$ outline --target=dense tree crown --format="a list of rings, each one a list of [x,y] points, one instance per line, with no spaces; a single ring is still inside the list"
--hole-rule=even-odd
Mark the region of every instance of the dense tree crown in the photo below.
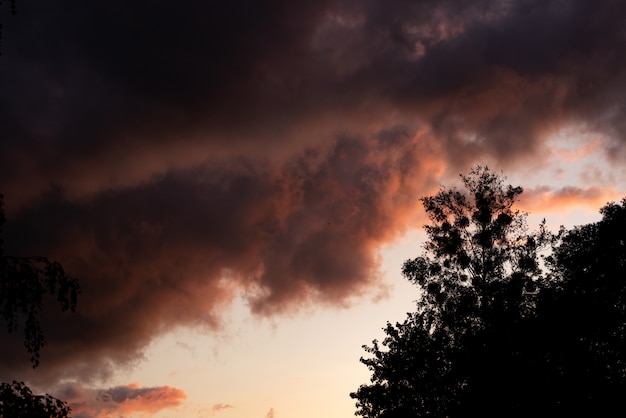
[[[70,409],[66,403],[49,395],[34,395],[30,389],[22,382],[13,381],[12,383],[0,383],[0,418],[66,418],[70,416]]]
[[[478,167],[465,176],[461,176],[466,192],[443,189],[436,195],[420,199],[431,223],[425,227],[428,239],[424,246],[425,252],[421,257],[405,262],[402,272],[405,277],[425,291],[420,303],[421,313],[438,322],[439,326],[479,326],[485,315],[493,311],[516,308],[527,299],[527,295],[532,294],[542,273],[539,265],[538,250],[548,243],[549,236],[542,224],[537,233],[528,234],[525,213],[513,209],[514,204],[522,192],[522,188],[505,185],[502,179],[487,168]],[[504,300],[497,295],[503,290],[503,283],[509,283],[516,288],[517,300]],[[447,318],[450,314],[457,318]]]
[[[503,179],[485,167],[478,167],[462,178],[465,191],[443,188],[435,195],[421,199],[431,224],[426,227],[427,239],[422,256],[405,262],[402,274],[423,291],[415,313],[409,313],[404,323],[386,324],[384,341],[363,347],[370,357],[360,359],[372,373],[370,384],[363,385],[350,396],[357,400],[357,415],[371,418],[414,417],[509,416],[566,415],[583,411],[589,415],[601,415],[620,403],[626,380],[624,336],[626,305],[625,279],[626,203],[609,205],[602,209],[603,221],[551,235],[542,223],[535,232],[528,232],[525,213],[515,210],[514,205],[523,189],[506,185]],[[552,252],[545,259],[539,255],[544,247]]]

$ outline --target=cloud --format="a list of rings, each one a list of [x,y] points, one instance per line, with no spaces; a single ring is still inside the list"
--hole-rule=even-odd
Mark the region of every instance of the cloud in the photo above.
[[[121,8],[75,0],[58,5],[43,1],[33,2],[5,25],[0,83],[0,190],[4,193],[8,219],[4,239],[9,253],[42,254],[61,261],[67,270],[80,279],[83,290],[77,315],[67,316],[45,307],[44,328],[48,342],[38,371],[31,373],[19,336],[0,336],[0,374],[49,384],[60,379],[105,379],[115,367],[134,365],[151,339],[178,326],[220,328],[222,311],[238,296],[245,297],[255,315],[278,315],[312,305],[344,306],[385,291],[379,272],[379,248],[422,223],[418,197],[434,192],[442,181],[480,162],[515,169],[546,160],[555,150],[548,138],[573,124],[595,139],[561,155],[573,158],[594,152],[617,178],[626,139],[626,61],[623,28],[626,6],[620,1],[448,1],[394,2],[335,0],[309,3],[281,1],[228,3],[136,1]],[[590,178],[587,183],[559,190],[537,189],[524,193],[533,208],[547,209],[582,202],[600,206],[613,192]]]
[[[59,397],[68,403],[72,411],[72,416],[78,418],[103,418],[115,416],[123,417],[133,414],[140,414],[152,415],[160,411],[177,407],[186,397],[185,393],[179,389],[167,386],[159,387],[141,387],[136,383],[104,389],[93,389],[84,387],[76,383],[71,383],[59,388]]]
[[[196,165],[213,156],[265,153],[291,155],[319,142],[331,141],[336,131],[370,131],[396,124],[419,123],[433,129],[447,159],[465,167],[471,159],[488,155],[510,161],[540,152],[543,137],[571,120],[610,134],[612,149],[622,150],[624,110],[619,93],[625,86],[624,57],[614,53],[622,47],[619,33],[624,6],[614,0],[599,6],[589,1],[559,1],[396,2],[393,8],[373,2],[331,1],[304,6],[275,1],[260,6],[248,1],[245,7],[212,6],[189,0],[172,5],[151,3],[149,19],[143,2],[135,2],[122,13],[78,2],[69,2],[65,11],[42,4],[23,12],[30,18],[8,35],[3,62],[6,70],[0,86],[5,93],[0,118],[5,132],[1,157],[7,178],[20,178],[20,186],[4,179],[0,183],[5,194],[15,195],[14,204],[24,204],[56,184],[63,187],[68,196],[77,197],[140,184],[171,169]],[[165,39],[161,32],[163,21],[173,30]]]
[[[249,160],[214,166],[208,164],[188,170],[172,172],[134,188],[103,193],[93,200],[69,201],[60,190],[45,196],[37,208],[21,211],[6,227],[6,243],[13,253],[46,255],[62,262],[67,271],[80,278],[82,293],[77,315],[69,316],[50,310],[43,319],[48,343],[41,366],[29,379],[105,377],[116,364],[131,364],[141,358],[141,350],[154,336],[180,325],[219,328],[221,311],[238,293],[247,296],[252,310],[259,315],[275,315],[315,303],[343,307],[359,298],[382,291],[377,250],[382,244],[400,235],[418,218],[417,192],[433,186],[441,168],[427,145],[424,133],[397,129],[368,138],[342,137],[330,148],[312,150],[280,165]],[[5,358],[25,354],[7,343],[2,350]],[[20,362],[5,362],[5,373],[18,373]]]
[[[212,408],[213,415],[220,412],[225,409],[228,409],[233,408],[235,407],[229,404],[220,403],[218,404],[214,404]]]
[[[520,206],[526,210],[538,213],[556,211],[561,213],[572,207],[576,207],[585,206],[590,209],[597,210],[608,202],[620,200],[621,195],[611,188],[592,187],[584,188],[568,186],[557,189],[553,189],[546,186],[529,189],[526,189],[521,197]]]
[[[593,140],[573,149],[569,149],[562,147],[554,147],[554,153],[561,159],[568,162],[574,162],[594,154],[600,150],[601,145],[601,141],[598,139],[593,139]]]

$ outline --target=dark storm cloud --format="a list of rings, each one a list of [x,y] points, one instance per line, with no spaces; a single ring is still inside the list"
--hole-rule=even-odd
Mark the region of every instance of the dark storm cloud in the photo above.
[[[391,131],[370,139],[344,138],[325,151],[314,151],[279,166],[244,160],[207,165],[168,174],[132,188],[99,193],[96,198],[69,202],[59,189],[41,197],[33,209],[22,210],[5,229],[7,248],[13,254],[45,254],[62,262],[67,271],[81,279],[82,295],[76,316],[48,314],[45,325],[49,343],[44,360],[32,378],[105,376],[115,364],[130,364],[140,358],[142,348],[156,335],[180,325],[219,327],[220,309],[229,303],[238,291],[246,294],[254,311],[260,314],[280,313],[308,303],[343,304],[378,289],[376,248],[406,228],[415,218],[416,188],[433,187],[439,167],[426,161],[432,156],[415,132]],[[2,358],[26,356],[21,349],[6,345]],[[6,374],[24,365],[16,362],[4,365]]]
[[[23,4],[13,30],[8,27],[3,88],[11,93],[3,108],[1,126],[12,126],[7,142],[21,147],[4,150],[6,167],[23,176],[23,158],[56,173],[68,155],[82,159],[112,153],[111,142],[129,150],[165,147],[171,141],[188,141],[200,135],[221,149],[235,146],[284,145],[284,134],[324,115],[342,112],[345,125],[352,118],[355,125],[371,116],[418,110],[402,118],[432,124],[435,134],[453,149],[462,148],[474,155],[482,151],[503,157],[535,152],[542,134],[569,119],[582,118],[595,129],[606,130],[622,139],[624,64],[623,6],[620,2],[550,1],[476,1],[317,2],[306,7],[288,2],[164,2],[132,2],[121,7],[70,1],[61,6],[37,2]],[[468,137],[480,140],[478,147]]]
[[[277,314],[308,303],[344,304],[379,287],[377,249],[410,227],[417,217],[415,198],[432,191],[442,173],[463,171],[486,157],[508,165],[541,158],[547,137],[572,123],[602,135],[603,145],[615,160],[623,157],[626,77],[625,5],[617,1],[322,1],[318,2],[264,1],[138,1],[121,4],[70,0],[61,3],[23,0],[16,18],[5,18],[3,54],[0,64],[0,183],[9,217],[5,240],[12,253],[49,255],[82,281],[83,292],[77,316],[61,318],[52,311],[46,319],[48,343],[34,380],[106,375],[111,367],[136,361],[152,337],[180,325],[219,326],[220,310],[239,294],[246,295],[255,314]],[[4,345],[0,370],[13,375],[29,365],[14,360],[21,352],[15,338]],[[582,188],[566,195],[588,195]]]

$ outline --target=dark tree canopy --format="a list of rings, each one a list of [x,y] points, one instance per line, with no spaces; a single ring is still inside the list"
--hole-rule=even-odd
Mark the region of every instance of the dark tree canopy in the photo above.
[[[0,12],[4,2],[9,3],[12,15],[15,15],[17,11],[16,2],[16,0],[12,0],[4,1],[0,0]],[[2,16],[0,13],[0,56],[2,53],[2,47],[3,27]]]
[[[422,198],[422,203],[431,223],[425,227],[428,239],[424,246],[425,252],[421,257],[405,262],[402,274],[425,292],[419,306],[423,315],[428,314],[440,326],[465,327],[469,329],[480,324],[485,315],[491,312],[502,314],[508,309],[515,310],[533,300],[527,296],[533,294],[542,274],[539,264],[538,251],[549,242],[549,237],[542,223],[537,233],[528,233],[525,213],[515,210],[513,206],[522,192],[522,188],[505,185],[503,180],[487,168],[479,166],[462,178],[466,191],[441,189],[436,195]],[[516,299],[498,297],[505,283],[515,288]]]
[[[46,294],[55,297],[62,311],[70,310],[75,311],[79,289],[77,280],[67,275],[60,263],[40,256],[20,257],[5,255],[1,233],[5,220],[3,206],[3,197],[0,193],[0,318],[5,321],[9,333],[17,331],[21,326],[24,331],[24,342],[26,349],[31,356],[31,363],[34,369],[39,365],[40,351],[46,343],[39,320]],[[34,395],[28,386],[21,382],[14,381],[10,383],[0,382],[0,418],[68,418],[71,410],[66,403],[49,395]]]
[[[2,227],[5,221],[3,206],[3,198],[0,193],[0,318],[5,321],[9,333],[17,331],[21,325],[24,331],[24,344],[31,357],[31,362],[34,368],[39,364],[40,350],[46,344],[39,320],[39,316],[43,305],[45,295],[48,294],[55,297],[60,306],[62,311],[75,311],[79,289],[78,281],[65,273],[61,264],[41,256],[11,256],[5,255],[1,238]]]
[[[544,391],[551,387],[551,410],[560,415],[612,416],[616,410],[623,410],[623,397],[626,392],[626,198],[619,203],[611,203],[601,209],[602,218],[599,222],[577,227],[562,232],[550,261],[553,282],[538,301],[536,327],[546,349],[546,368],[552,373],[545,373]]]
[[[66,418],[70,416],[70,409],[66,403],[49,395],[34,395],[30,389],[22,382],[13,381],[12,383],[0,383],[0,418]]]
[[[626,380],[624,336],[626,305],[625,271],[626,203],[609,205],[602,209],[603,221],[551,236],[541,224],[536,232],[528,232],[525,213],[512,209],[523,189],[504,185],[503,179],[486,168],[478,167],[462,178],[466,191],[441,189],[436,195],[421,199],[431,224],[425,227],[428,236],[423,255],[404,264],[403,275],[423,291],[415,313],[410,313],[404,323],[386,324],[384,341],[363,347],[370,356],[361,360],[372,373],[370,384],[363,385],[350,396],[357,400],[357,415],[372,418],[408,417],[525,416],[564,416],[583,412],[589,416],[602,415],[620,402]],[[539,252],[553,244],[552,254],[544,260]]]

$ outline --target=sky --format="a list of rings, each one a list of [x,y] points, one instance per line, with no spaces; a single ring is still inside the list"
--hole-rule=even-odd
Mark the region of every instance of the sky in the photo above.
[[[44,307],[42,322],[47,341],[38,369],[32,371],[19,334],[0,334],[0,381],[20,380],[69,402],[76,417],[340,418],[354,415],[355,407],[348,394],[369,380],[361,346],[381,337],[385,321],[402,321],[420,294],[400,276],[402,261],[420,255],[425,217],[418,198],[459,184],[459,175],[481,163],[525,188],[518,208],[530,212],[530,227],[544,217],[552,229],[595,221],[599,207],[626,196],[626,6],[618,0],[460,0],[180,1],[140,0],[124,2],[17,0],[17,15],[11,16],[8,1],[0,6],[3,27],[0,63],[0,185],[8,221],[3,231],[6,254],[43,255],[61,262],[68,273],[80,280],[82,290],[76,315],[59,312],[52,299]]]

